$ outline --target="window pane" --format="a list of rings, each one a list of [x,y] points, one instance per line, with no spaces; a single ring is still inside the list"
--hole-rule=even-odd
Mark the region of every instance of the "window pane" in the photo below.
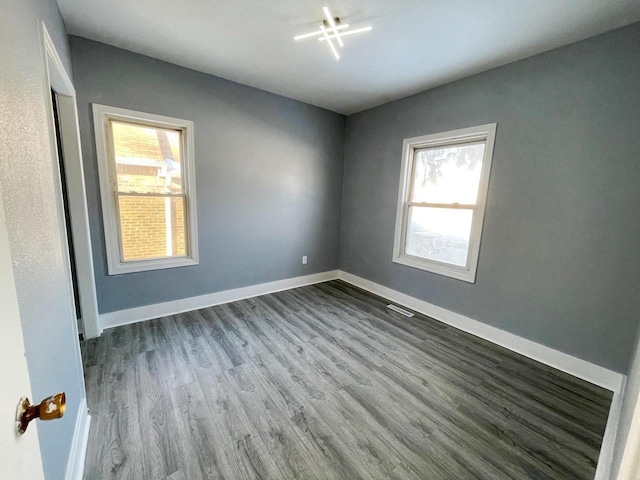
[[[127,261],[178,256],[186,256],[185,239],[184,197],[154,197],[119,195],[119,209],[120,231],[122,246],[123,260]]]
[[[110,121],[113,151],[115,156],[118,192],[159,193],[182,193],[181,142],[182,131],[165,129],[117,121]]]
[[[433,208],[427,207],[409,207],[408,228],[406,238],[405,252],[410,255],[464,267],[467,263],[471,227],[474,210],[466,209]]]
[[[416,202],[445,203],[475,204],[477,200],[485,146],[485,142],[477,142],[451,146],[437,147],[419,150],[414,153],[414,167],[412,179],[412,193],[410,201]]]

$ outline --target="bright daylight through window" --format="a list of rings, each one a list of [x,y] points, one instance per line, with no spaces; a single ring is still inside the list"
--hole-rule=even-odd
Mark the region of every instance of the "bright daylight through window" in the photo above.
[[[403,165],[399,196],[393,258],[394,262],[463,280],[473,283],[475,279],[489,178],[496,125],[491,124],[454,131],[406,139],[403,148]]]
[[[98,105],[94,105],[94,112],[106,241],[110,274],[192,265],[197,263],[197,248],[195,226],[195,194],[193,182],[193,131],[192,122]]]

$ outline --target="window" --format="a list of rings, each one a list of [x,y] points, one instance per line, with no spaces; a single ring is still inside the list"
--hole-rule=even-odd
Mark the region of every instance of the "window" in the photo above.
[[[195,192],[193,122],[95,104],[93,109],[102,203],[108,270],[110,275],[198,264]]]
[[[494,142],[496,123],[437,134],[405,139],[403,146],[403,161],[398,204],[393,258],[394,262],[473,283],[475,279]]]

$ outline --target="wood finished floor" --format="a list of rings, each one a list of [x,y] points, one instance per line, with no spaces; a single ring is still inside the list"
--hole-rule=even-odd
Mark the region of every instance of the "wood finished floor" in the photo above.
[[[388,310],[384,300],[338,280],[104,331],[100,339],[83,342],[83,360],[92,419],[84,479],[200,480],[213,478],[236,479],[593,479],[611,399],[610,392],[540,364],[421,315],[409,318]]]

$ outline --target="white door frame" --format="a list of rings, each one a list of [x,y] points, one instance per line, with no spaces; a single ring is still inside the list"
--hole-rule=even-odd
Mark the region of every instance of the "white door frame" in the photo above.
[[[617,480],[637,480],[640,473],[640,395],[636,401],[635,409],[631,423],[630,430],[626,441],[618,475]]]
[[[82,323],[79,327],[85,338],[94,338],[99,336],[102,332],[100,327],[90,234],[89,222],[79,129],[75,88],[57,52],[43,21],[41,27],[45,81],[45,98],[52,155],[55,161],[54,171],[58,177],[54,180],[59,184],[59,162],[51,89],[58,95],[58,109],[63,157],[67,182],[69,213],[75,256],[79,300],[81,312]],[[68,266],[67,273],[71,293],[73,298],[73,289],[68,249],[64,248],[63,255]],[[64,210],[60,217],[62,238],[66,247],[67,237]],[[59,206],[62,198],[61,189],[55,188],[60,197]],[[73,307],[75,312],[75,301],[72,297]]]
[[[40,24],[44,81],[43,86],[52,161],[53,178],[58,214],[58,223],[67,288],[70,312],[76,311],[65,215],[65,208],[62,190],[55,119],[51,91],[57,94],[58,114],[62,152],[67,184],[69,213],[73,242],[73,247],[76,254],[76,271],[78,283],[78,293],[85,339],[99,336],[101,332],[99,328],[97,303],[86,199],[75,90],[44,23]],[[77,339],[74,343],[78,378],[81,388],[81,399],[64,480],[78,480],[82,478],[89,432],[90,420],[88,412],[80,343]],[[78,340],[79,326],[74,315],[71,321],[74,334]]]

